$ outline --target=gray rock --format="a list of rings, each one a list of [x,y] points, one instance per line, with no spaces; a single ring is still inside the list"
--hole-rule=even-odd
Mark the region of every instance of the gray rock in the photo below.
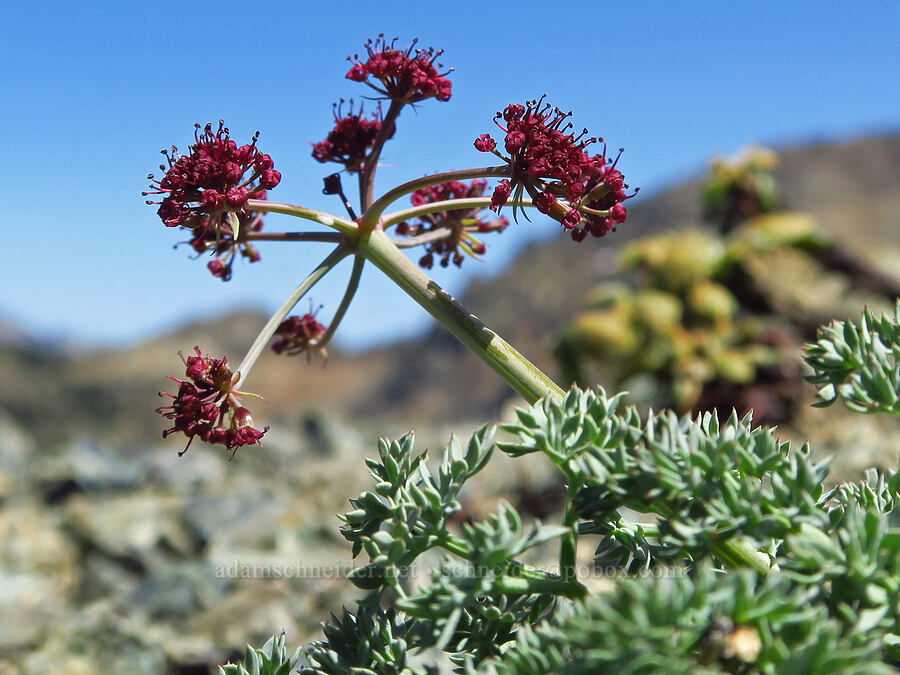
[[[153,448],[144,458],[148,471],[148,480],[155,484],[168,486],[178,493],[188,495],[208,485],[221,485],[228,479],[230,466],[223,454],[198,442],[183,456],[178,456],[178,450],[170,444]]]
[[[264,490],[254,490],[251,481],[239,481],[237,485],[230,488],[220,485],[217,493],[197,496],[188,501],[181,517],[194,538],[208,546],[212,545],[229,547],[236,543],[264,550],[270,550],[275,546],[279,516],[286,510],[288,500]]]
[[[230,583],[227,579],[217,576],[212,565],[199,561],[193,561],[161,565],[151,571],[132,595],[130,601],[131,607],[138,607],[153,621],[180,619],[213,606],[223,598],[229,589]]]
[[[19,473],[27,469],[29,459],[34,455],[34,442],[28,434],[17,424],[13,420],[6,411],[0,408],[0,464],[5,470]]]
[[[148,638],[147,626],[135,617],[118,612],[110,603],[100,602],[82,608],[79,612],[70,614],[53,631],[44,645],[24,659],[23,672],[27,675],[44,675],[48,673],[70,673],[74,675],[91,675],[110,673],[118,675],[142,675],[168,672],[167,656],[164,649],[158,641]]]
[[[41,510],[38,500],[19,500],[5,506],[0,512],[0,617],[16,617],[15,621],[0,620],[0,649],[20,649],[40,644],[56,619],[63,615],[66,604],[72,600],[80,577],[76,547],[60,532],[58,515]]]
[[[146,568],[146,559],[156,553],[188,558],[197,553],[201,544],[182,524],[179,514],[184,502],[182,497],[158,491],[145,490],[134,494],[109,496],[91,499],[84,495],[76,495],[65,505],[67,528],[84,547],[93,548],[124,565],[130,565],[139,571]]]
[[[0,570],[0,617],[15,617],[15,620],[0,620],[0,651],[9,651],[33,647],[40,644],[55,618],[62,613],[62,603],[55,593],[55,584],[52,577],[33,573],[10,573]]]
[[[37,479],[45,501],[50,504],[62,502],[76,492],[96,492],[121,491],[133,489],[146,480],[148,469],[145,463],[122,457],[113,451],[95,444],[86,442],[70,446],[66,451],[43,462],[40,466]]]

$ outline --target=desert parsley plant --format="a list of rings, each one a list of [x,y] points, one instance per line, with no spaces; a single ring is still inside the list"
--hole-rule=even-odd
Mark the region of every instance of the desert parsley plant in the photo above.
[[[325,178],[325,192],[339,197],[347,212],[345,217],[267,199],[282,178],[271,157],[257,148],[258,132],[248,144],[238,145],[223,122],[198,126],[187,155],[165,150],[161,178],[150,177],[149,203],[158,205],[158,213],[165,226],[187,231],[194,250],[212,255],[207,266],[212,274],[227,281],[239,256],[254,262],[260,260],[259,245],[279,241],[331,242],[335,248],[284,302],[259,335],[241,364],[232,370],[225,361],[198,353],[185,361],[187,379],[172,378],[179,385],[171,404],[158,410],[174,423],[167,432],[226,446],[232,453],[242,446],[259,442],[266,430],[255,429],[235,387],[245,382],[256,359],[273,335],[279,335],[274,350],[290,354],[324,350],[353,298],[364,265],[369,262],[384,272],[531,402],[560,388],[467,311],[411,263],[401,249],[421,247],[420,267],[461,265],[466,256],[481,256],[487,249],[479,237],[505,229],[509,221],[498,214],[505,205],[514,211],[533,208],[556,219],[575,241],[603,236],[626,219],[627,186],[615,160],[608,160],[605,144],[583,131],[575,134],[569,114],[541,99],[511,104],[493,117],[496,125],[504,134],[505,154],[489,133],[475,139],[475,148],[502,161],[500,165],[458,170],[431,175],[399,185],[375,199],[374,180],[383,145],[394,136],[402,110],[429,100],[450,101],[453,86],[438,61],[441,51],[397,47],[382,36],[366,45],[366,55],[352,57],[347,79],[362,84],[379,101],[373,112],[340,103],[334,107],[335,126],[322,141],[313,145],[313,157],[319,162],[340,164],[344,174],[358,177],[359,215],[345,195],[340,173]],[[311,315],[287,317],[299,300],[340,261],[350,255],[355,261],[345,293],[327,329]],[[264,232],[262,216],[267,213],[283,213],[330,228],[328,232]],[[389,206],[408,196],[413,206],[387,213]],[[489,197],[485,196],[490,178],[500,179]]]
[[[380,154],[406,106],[451,99],[450,72],[437,62],[441,51],[403,48],[380,37],[353,59],[347,77],[378,99],[373,110],[346,101],[334,107],[335,127],[312,150],[315,161],[341,164],[342,172],[325,178],[325,190],[343,203],[344,216],[268,199],[282,178],[256,140],[238,146],[223,123],[198,127],[187,155],[171,150],[149,192],[165,226],[187,230],[194,250],[209,254],[208,271],[226,281],[238,256],[258,262],[262,246],[283,240],[332,243],[333,249],[274,313],[238,367],[198,350],[184,361],[185,375],[160,411],[172,424],[166,432],[223,446],[230,454],[264,439],[246,407],[246,379],[269,340],[278,354],[323,354],[354,295],[364,265],[372,264],[392,279],[521,395],[526,404],[498,441],[490,425],[477,430],[466,444],[451,440],[435,467],[415,445],[413,434],[379,441],[376,458],[366,460],[373,486],[352,500],[339,528],[359,563],[348,579],[360,592],[359,601],[324,622],[322,639],[291,653],[282,635],[219,670],[226,675],[306,673],[433,673],[452,665],[460,672],[769,673],[890,672],[899,657],[900,533],[891,515],[900,490],[898,474],[873,474],[861,483],[826,490],[827,464],[814,461],[808,447],[792,448],[747,416],[706,414],[694,418],[663,411],[643,416],[618,393],[562,389],[427,277],[422,270],[485,254],[482,236],[507,229],[503,208],[524,216],[533,209],[557,221],[575,242],[606,235],[626,218],[627,184],[602,141],[572,128],[571,115],[541,99],[511,104],[493,117],[502,140],[482,133],[473,145],[501,163],[426,176],[374,195],[374,178]],[[854,410],[898,412],[897,319],[877,322],[867,315],[862,324],[827,328],[807,355],[826,403],[842,397]],[[564,509],[559,524],[526,523],[513,507],[502,502],[493,515],[459,523],[461,491],[497,451],[513,458],[541,453],[566,484]],[[299,300],[343,258],[355,259],[345,295],[327,327],[311,314],[288,316]],[[326,231],[268,232],[261,218],[276,211],[327,227]],[[427,583],[414,584],[408,573],[426,554],[443,556]],[[357,176],[359,200],[353,205],[345,193],[342,177]],[[421,248],[418,268],[402,250]],[[589,542],[594,556],[579,556],[579,542]],[[552,550],[553,564],[534,564]],[[412,206],[387,210],[406,197]]]

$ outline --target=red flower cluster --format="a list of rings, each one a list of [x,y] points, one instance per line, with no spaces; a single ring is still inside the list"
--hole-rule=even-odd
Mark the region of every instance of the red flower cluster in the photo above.
[[[343,117],[341,109],[344,100],[333,106],[335,126],[324,140],[314,145],[312,155],[319,162],[336,162],[344,165],[349,173],[358,172],[363,168],[367,151],[372,148],[382,127],[381,108],[372,119],[365,119],[361,105],[358,114]],[[396,130],[392,128],[386,138],[391,138]],[[351,99],[350,106],[354,105]]]
[[[214,276],[226,281],[230,280],[234,261],[238,254],[251,262],[260,261],[260,254],[254,245],[245,239],[246,234],[262,231],[263,225],[262,214],[254,211],[243,210],[236,214],[239,220],[238,239],[235,239],[235,234],[230,222],[223,223],[218,232],[208,229],[196,228],[192,239],[188,242],[199,255],[210,250],[217,257],[207,263],[207,267]],[[258,199],[266,199],[266,191],[260,191],[253,196]]]
[[[168,396],[174,399],[171,405],[158,408],[156,412],[174,421],[174,426],[163,432],[163,437],[178,432],[184,433],[189,439],[186,447],[178,455],[184,454],[195,436],[208,443],[223,445],[234,454],[239,446],[260,444],[260,440],[269,427],[259,430],[253,427],[253,421],[249,411],[238,404],[237,397],[243,394],[235,389],[236,377],[228,366],[227,359],[214,359],[203,355],[196,346],[195,355],[183,360],[186,367],[187,380],[169,377],[180,385],[177,395],[160,391],[160,396]]]
[[[397,225],[397,234],[401,235],[418,236],[426,233],[447,230],[445,236],[427,243],[426,254],[418,262],[423,268],[430,269],[433,265],[435,256],[440,256],[440,266],[447,267],[451,260],[456,266],[460,266],[464,258],[463,253],[476,257],[485,253],[485,245],[474,237],[472,233],[501,232],[509,225],[508,220],[504,217],[482,220],[481,208],[440,211],[418,217],[418,223],[414,224],[403,222]],[[482,197],[487,187],[487,180],[474,180],[470,185],[457,181],[424,188],[413,193],[411,199],[414,207],[453,199]]]
[[[626,195],[624,177],[616,168],[618,157],[611,164],[607,160],[605,143],[603,153],[591,156],[584,150],[599,139],[585,137],[587,130],[578,135],[568,131],[574,125],[565,121],[572,115],[541,101],[529,101],[527,105],[513,104],[495,116],[495,122],[505,133],[505,148],[511,157],[505,159],[512,167],[512,180],[503,180],[494,191],[491,208],[498,211],[515,191],[515,199],[521,198],[524,189],[531,196],[537,209],[562,223],[575,241],[581,241],[589,234],[595,237],[602,236],[626,220],[626,208],[621,204],[635,194]],[[475,140],[475,147],[481,152],[496,152],[496,142],[486,133]]]
[[[358,55],[348,59],[354,64],[345,77],[354,81],[366,83],[385,97],[406,103],[413,103],[433,97],[440,101],[448,101],[451,97],[451,82],[445,77],[450,71],[439,73],[434,64],[435,60],[442,54],[443,50],[436,51],[432,48],[425,50],[414,49],[417,39],[405,50],[394,49],[396,39],[389,44],[382,33],[375,41],[369,40],[366,45],[368,57],[364,63]],[[381,82],[380,87],[369,81],[369,76]]]
[[[278,338],[272,346],[273,351],[278,354],[285,353],[289,355],[295,355],[306,352],[308,360],[311,348],[316,349],[322,358],[327,358],[327,354],[324,348],[314,346],[323,337],[326,332],[325,326],[316,320],[314,314],[308,313],[302,316],[292,316],[283,321],[276,330],[275,334]]]
[[[213,132],[212,125],[208,123],[200,134],[200,126],[196,125],[195,142],[190,148],[190,155],[180,155],[174,147],[170,151],[163,151],[168,163],[159,166],[166,173],[158,181],[150,174],[151,190],[143,195],[159,194],[165,196],[160,203],[148,200],[148,204],[159,204],[158,215],[167,227],[184,227],[194,231],[195,237],[209,231],[215,234],[217,244],[224,235],[240,241],[242,235],[240,215],[247,216],[244,209],[248,199],[265,198],[265,191],[278,185],[282,174],[273,168],[273,161],[269,155],[261,153],[256,146],[257,132],[250,143],[239,147],[230,137],[229,132],[220,119],[217,131]]]

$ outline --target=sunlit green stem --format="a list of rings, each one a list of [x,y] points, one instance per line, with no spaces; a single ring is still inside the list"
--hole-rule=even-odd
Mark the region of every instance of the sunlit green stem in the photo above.
[[[384,216],[381,222],[384,229],[406,220],[433,213],[443,211],[463,210],[490,207],[491,203],[491,197],[479,197],[475,198],[463,198],[439,201],[390,213]],[[516,206],[533,206],[532,199],[524,199],[516,203]],[[512,201],[506,205],[512,206]]]
[[[739,537],[733,537],[723,541],[717,542],[713,547],[715,555],[730,568],[750,568],[761,576],[767,576],[771,569],[769,556],[759,551],[746,540]],[[668,519],[674,519],[674,513],[664,504],[656,504],[653,509],[660,515]]]
[[[268,321],[253,343],[237,370],[240,375],[240,385],[244,387],[250,371],[267,343],[282,322],[297,303],[309,290],[343,259],[351,252],[349,247],[342,244],[335,248],[329,256],[308,276],[301,283],[288,297]]]
[[[374,189],[374,182],[377,165],[384,144],[395,132],[397,119],[406,103],[399,100],[392,100],[387,112],[382,119],[380,128],[373,145],[366,158],[363,170],[359,173],[360,201],[362,210],[367,211],[372,204]]]
[[[313,346],[320,348],[328,344],[333,336],[351,303],[358,287],[365,261],[365,258],[357,253],[345,293],[337,310],[326,332]]]
[[[422,177],[397,186],[380,197],[368,208],[362,218],[363,226],[368,229],[374,228],[378,223],[380,216],[389,205],[401,197],[420,189],[449,182],[480,178],[501,177],[507,177],[511,175],[511,169],[507,166],[494,166],[445,172]]]
[[[587,589],[574,579],[532,579],[521,577],[500,576],[493,582],[493,592],[511,595],[524,595],[545,594],[566,597],[572,599],[584,598],[587,594]]]
[[[293,241],[302,242],[339,243],[345,239],[344,235],[338,232],[252,232],[246,234],[243,239],[247,241]]]
[[[463,307],[408,259],[382,230],[363,232],[357,243],[360,253],[396,283],[499,375],[530,404],[547,395],[561,401],[564,395],[561,388],[498,335]],[[268,340],[293,306],[318,280],[349,252],[349,248],[339,246],[295,291],[270,320],[257,338],[240,367],[244,379]],[[326,213],[298,206],[262,200],[250,200],[247,207],[260,212],[275,212],[299,217],[321,223],[355,239],[361,234],[355,223]],[[423,186],[454,180],[508,173],[508,167],[489,167],[430,176],[407,184],[404,190],[410,192]]]
[[[510,562],[509,576],[504,578],[505,587],[496,589],[501,592],[513,594],[524,593],[546,593],[573,598],[582,598],[586,593],[586,588],[574,578],[565,579],[544,570],[533,568],[514,560]],[[466,560],[472,562],[468,547],[461,541],[446,533],[438,540],[438,545],[450,552]]]
[[[402,237],[392,238],[391,240],[399,249],[413,248],[444,239],[453,234],[453,229],[449,227],[440,227],[433,230],[430,230],[422,234],[409,237]]]
[[[278,213],[294,216],[322,224],[349,236],[355,235],[358,229],[355,223],[340,217],[324,212],[295,205],[265,200],[247,200],[246,209],[259,212]]]
[[[563,525],[569,530],[561,536],[560,545],[560,570],[563,580],[572,580],[576,578],[577,548],[578,535],[577,531],[578,517],[575,511],[575,498],[581,485],[573,483],[570,477],[567,489],[566,504]]]
[[[493,370],[531,405],[544,396],[549,395],[561,402],[565,394],[561,388],[492,330],[468,311],[417,267],[395,246],[384,232],[376,229],[359,240],[360,251],[377,267],[396,283]]]

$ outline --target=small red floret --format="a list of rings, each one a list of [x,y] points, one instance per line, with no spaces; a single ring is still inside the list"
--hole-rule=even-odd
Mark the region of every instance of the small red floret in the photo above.
[[[364,166],[366,154],[374,145],[377,137],[382,128],[382,118],[380,106],[372,118],[366,119],[361,105],[358,113],[344,116],[342,111],[343,101],[333,106],[335,125],[324,141],[314,144],[312,155],[319,162],[334,162],[344,165],[350,173],[359,172]],[[391,138],[395,132],[392,128],[386,138]],[[352,99],[348,104],[353,105]]]
[[[313,313],[308,313],[302,316],[291,316],[284,320],[275,331],[276,340],[272,345],[272,350],[278,354],[295,355],[306,352],[308,357],[312,351],[317,351],[323,359],[328,358],[324,347],[317,347],[316,343],[323,338],[326,332],[325,326],[317,321]]]
[[[493,151],[496,147],[496,143],[490,135],[486,134],[483,134],[475,140],[474,145],[480,152],[488,152]]]
[[[429,98],[435,98],[440,101],[448,101],[451,97],[452,84],[446,77],[450,70],[440,73],[435,66],[435,61],[444,51],[431,48],[424,50],[415,48],[417,40],[404,50],[395,49],[396,39],[389,44],[382,33],[376,40],[369,40],[366,45],[367,57],[364,61],[357,55],[350,60],[353,65],[346,75],[348,79],[359,82],[365,82],[387,98],[408,103],[413,103]],[[378,84],[373,83],[370,78],[378,81]]]
[[[173,399],[172,405],[157,408],[158,413],[173,421],[174,426],[163,432],[164,438],[179,431],[188,437],[187,446],[178,454],[184,454],[196,436],[207,443],[223,445],[234,454],[239,446],[259,444],[268,427],[261,430],[254,428],[253,421],[248,410],[238,404],[238,397],[245,394],[235,389],[237,379],[229,367],[226,359],[216,359],[203,355],[199,348],[195,347],[195,355],[184,359],[186,380],[170,378],[179,384],[178,394],[160,393]]]
[[[618,157],[610,163],[607,159],[605,142],[601,154],[591,155],[585,150],[599,139],[586,137],[587,129],[577,135],[571,131],[570,113],[543,103],[543,99],[508,106],[494,118],[498,127],[505,132],[504,145],[510,156],[508,160],[512,169],[512,179],[502,181],[493,192],[491,209],[498,211],[515,191],[517,200],[525,190],[539,211],[556,219],[568,230],[575,241],[581,241],[589,234],[595,237],[602,236],[625,221],[627,213],[622,203],[637,193],[626,194],[627,185],[622,174],[616,167]],[[495,149],[487,144],[488,134],[482,134],[475,142],[476,148],[483,151]]]

